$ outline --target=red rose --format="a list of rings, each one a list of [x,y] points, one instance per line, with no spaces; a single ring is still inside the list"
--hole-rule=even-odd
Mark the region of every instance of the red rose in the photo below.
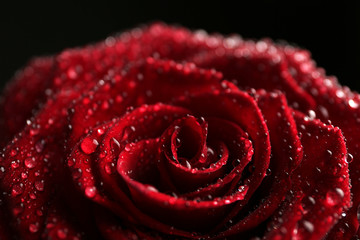
[[[339,85],[335,78],[326,76],[323,70],[316,67],[307,51],[290,46],[274,44],[270,40],[246,41],[237,36],[208,35],[202,31],[192,32],[186,29],[158,24],[132,30],[94,45],[64,51],[57,56],[35,59],[17,75],[4,92],[1,105],[1,143],[4,148],[0,158],[1,200],[0,239],[181,239],[185,238],[224,239],[348,239],[355,236],[358,228],[357,209],[360,202],[359,165],[359,95]]]

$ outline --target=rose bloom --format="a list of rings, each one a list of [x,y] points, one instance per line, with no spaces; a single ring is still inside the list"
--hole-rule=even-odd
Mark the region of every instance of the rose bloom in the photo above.
[[[359,95],[339,85],[335,77],[327,77],[323,69],[317,67],[308,51],[284,44],[278,44],[266,39],[258,41],[244,40],[238,36],[209,35],[202,30],[193,32],[184,28],[155,23],[151,25],[133,29],[98,43],[79,48],[68,49],[54,56],[35,58],[22,70],[18,72],[2,94],[1,108],[0,201],[0,239],[244,239],[356,239],[358,230],[357,209],[360,202],[359,165],[360,122]]]

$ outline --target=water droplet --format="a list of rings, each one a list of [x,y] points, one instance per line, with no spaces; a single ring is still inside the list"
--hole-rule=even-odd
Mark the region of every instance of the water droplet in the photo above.
[[[39,216],[43,216],[43,214],[42,210],[38,209],[37,211],[36,209],[36,214]]]
[[[180,138],[176,138],[175,145],[176,148],[179,148],[181,145],[181,139]]]
[[[33,136],[37,135],[39,133],[39,129],[32,129],[34,128],[30,129],[30,135]]]
[[[115,166],[114,163],[109,162],[105,164],[104,168],[106,173],[110,175],[111,174],[115,172],[114,167]]]
[[[91,198],[95,197],[97,189],[96,191],[96,187],[92,186],[90,187],[86,187],[85,191],[85,195],[90,198]]]
[[[78,168],[79,169],[74,169],[72,173],[74,179],[77,179],[81,177],[82,175],[82,169]]]
[[[126,150],[124,151],[130,151],[131,150],[130,145],[126,145],[124,149]]]
[[[147,188],[147,190],[154,192],[158,192],[158,191],[154,186],[148,185]]]
[[[191,169],[192,168],[190,163],[186,160],[185,163],[186,163],[186,167],[189,169]]]
[[[81,150],[86,154],[92,154],[96,149],[99,144],[97,140],[90,137],[87,137],[83,139],[80,145]]]
[[[43,191],[44,189],[44,181],[42,180],[40,181],[35,181],[35,188],[39,191]]]
[[[23,203],[20,203],[20,204],[14,207],[13,210],[13,214],[16,216],[23,212],[24,208]]]
[[[67,161],[68,166],[70,167],[74,166],[76,159],[74,158],[69,158]]]
[[[30,198],[34,200],[35,198],[36,200],[36,195],[34,193],[30,193],[29,196]]]
[[[42,140],[38,141],[35,145],[35,150],[39,153],[41,153],[42,152],[44,148],[45,142],[44,140]]]
[[[207,149],[207,154],[208,158],[210,158],[215,155],[215,153],[213,149],[209,147]]]
[[[116,150],[120,149],[120,145],[121,146],[119,142],[116,138],[112,137],[111,139],[113,143],[111,147],[114,148],[118,149]]]
[[[353,162],[353,158],[354,158],[352,154],[348,153],[347,156],[347,162],[349,163]]]
[[[11,167],[14,169],[18,168],[20,164],[20,161],[18,160],[13,161],[11,163]]]
[[[59,239],[66,239],[68,230],[66,229],[58,229],[57,231],[57,235]]]
[[[98,130],[97,128],[97,133],[99,136],[103,134],[104,134],[104,130],[100,128]]]
[[[25,166],[30,169],[34,168],[36,165],[36,159],[33,157],[28,157],[30,158],[26,158],[24,162]]]
[[[36,223],[34,224],[30,224],[29,227],[29,231],[32,233],[36,233],[39,229],[38,225],[40,224]]]
[[[352,99],[351,98],[348,102],[349,106],[352,108],[358,108],[359,107],[359,103],[356,102]]]
[[[311,119],[315,119],[316,118],[316,114],[315,111],[311,110],[309,110],[308,113],[309,118]]]
[[[339,89],[339,90],[336,91],[336,96],[340,98],[343,98],[345,95],[344,91]]]
[[[13,186],[12,191],[12,196],[16,196],[22,194],[23,192],[23,184],[21,183],[19,184],[17,184]]]
[[[10,155],[13,156],[17,155],[17,151],[14,149],[13,148],[10,152]]]
[[[309,232],[313,232],[314,230],[314,226],[311,222],[304,220],[303,223],[305,229]]]
[[[340,203],[344,196],[344,194],[343,190],[339,188],[335,188],[334,190],[330,190],[326,195],[326,204],[330,206],[334,206]]]

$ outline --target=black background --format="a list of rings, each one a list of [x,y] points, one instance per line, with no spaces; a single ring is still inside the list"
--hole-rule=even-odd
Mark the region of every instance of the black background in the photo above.
[[[358,1],[339,2],[331,4],[327,1],[300,1],[296,3],[273,1],[258,1],[251,4],[240,1],[166,1],[117,1],[116,3],[103,1],[95,3],[74,1],[70,3],[59,1],[49,1],[45,3],[36,3],[32,1],[7,3],[0,3],[0,90],[11,77],[15,71],[24,65],[29,58],[38,55],[54,54],[65,48],[77,46],[100,40],[113,33],[157,20],[169,23],[176,23],[192,29],[202,28],[210,32],[219,32],[224,34],[238,33],[245,38],[256,38],[269,37],[275,39],[284,39],[310,50],[319,66],[324,67],[329,75],[336,75],[342,84],[349,85],[352,89],[360,91],[360,82],[358,70],[360,70],[360,10]]]

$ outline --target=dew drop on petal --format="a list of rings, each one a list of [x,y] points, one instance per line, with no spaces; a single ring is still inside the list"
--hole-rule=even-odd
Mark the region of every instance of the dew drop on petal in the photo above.
[[[14,149],[13,148],[10,152],[10,155],[13,156],[17,155],[17,151]]]
[[[43,214],[42,210],[38,209],[37,211],[36,209],[36,214],[39,216],[43,216]]]
[[[131,149],[129,145],[126,145],[124,149],[126,151],[130,151]]]
[[[330,206],[334,206],[340,203],[342,200],[344,196],[344,194],[343,190],[339,188],[335,188],[335,189],[329,191],[326,195],[326,204]]]
[[[103,134],[104,134],[104,130],[100,128],[98,130],[97,128],[97,133],[99,136]]]
[[[30,129],[30,135],[33,136],[37,135],[39,133],[39,129]]]
[[[42,141],[38,141],[35,145],[35,150],[39,153],[41,153],[43,151],[45,142],[44,140],[40,140]]]
[[[30,169],[34,168],[36,165],[36,159],[33,157],[28,157],[30,158],[26,158],[24,161],[25,166]]]
[[[309,118],[311,119],[315,119],[316,118],[316,114],[314,110],[309,110],[308,113]]]
[[[109,162],[105,164],[104,169],[106,173],[110,175],[110,174],[114,173],[115,169],[114,171],[114,163]]]
[[[79,168],[75,169],[74,169],[72,173],[74,179],[77,179],[81,177],[82,175],[82,170]]]
[[[347,162],[350,163],[352,162],[354,158],[352,154],[348,153],[347,156]]]
[[[190,163],[186,160],[185,163],[186,161],[186,166],[189,170],[190,169],[192,168]]]
[[[13,214],[16,216],[23,212],[24,210],[24,208],[23,203],[20,203],[20,204],[14,207],[13,210]]]
[[[11,167],[14,169],[18,168],[20,164],[19,165],[19,160],[16,160],[11,162]]]
[[[90,187],[86,187],[85,190],[85,195],[90,198],[91,198],[95,197],[96,193],[96,187],[92,186]]]
[[[29,227],[29,231],[32,233],[36,233],[39,229],[38,224],[36,223],[34,224],[30,224]]]
[[[39,191],[43,191],[44,189],[44,181],[43,180],[41,181],[36,181],[35,184],[35,188]]]
[[[207,149],[207,155],[209,158],[215,155],[215,153],[213,149],[209,147]]]
[[[23,192],[23,184],[21,183],[19,184],[17,184],[13,186],[12,191],[12,196],[16,196],[22,194]]]
[[[92,154],[96,149],[99,144],[97,140],[90,137],[87,137],[83,139],[80,145],[81,150],[86,154]]]
[[[66,239],[67,235],[67,229],[58,229],[57,231],[57,235],[59,239]]]
[[[21,175],[22,179],[26,179],[28,176],[29,175],[25,172],[22,172]]]
[[[351,98],[348,102],[349,106],[352,108],[358,108],[359,106],[359,104],[352,99]]]
[[[147,188],[148,191],[154,192],[158,192],[158,190],[154,187],[150,185],[148,185]]]
[[[314,226],[311,222],[304,220],[303,223],[304,227],[307,231],[311,233],[312,232],[314,231]]]

